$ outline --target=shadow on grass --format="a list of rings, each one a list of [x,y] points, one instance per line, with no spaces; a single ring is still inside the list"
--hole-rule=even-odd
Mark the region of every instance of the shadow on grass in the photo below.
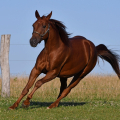
[[[30,102],[30,106],[29,106],[31,110],[33,108],[46,107],[50,106],[53,102],[37,102],[32,101]],[[82,106],[88,103],[86,102],[61,102],[60,101],[59,106]]]

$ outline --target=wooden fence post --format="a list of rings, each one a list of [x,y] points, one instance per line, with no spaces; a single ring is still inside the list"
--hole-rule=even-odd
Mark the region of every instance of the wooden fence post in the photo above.
[[[1,56],[0,61],[1,66],[2,80],[2,88],[1,97],[10,97],[10,75],[9,60],[9,54],[10,40],[10,36],[12,35],[2,35],[1,38],[1,47],[0,51],[1,49],[0,55],[1,53],[0,58]]]

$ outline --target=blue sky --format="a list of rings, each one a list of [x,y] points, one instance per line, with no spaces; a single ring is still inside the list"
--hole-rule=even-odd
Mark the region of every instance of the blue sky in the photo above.
[[[53,14],[52,15],[52,19],[56,19],[61,21],[66,25],[68,33],[72,33],[71,37],[75,36],[76,35],[81,35],[92,41],[95,45],[102,44],[100,43],[104,44],[109,47],[108,48],[116,50],[120,50],[120,0],[65,0],[19,0],[21,1],[13,0],[1,0],[0,3],[0,35],[5,34],[11,34],[10,47],[10,52],[9,56],[10,64],[10,69],[11,75],[20,74],[29,74],[35,63],[35,61],[38,55],[43,48],[44,47],[44,43],[39,44],[36,48],[32,48],[29,44],[29,39],[31,38],[32,34],[32,29],[33,31],[32,24],[36,21],[35,14],[35,10],[38,10],[41,16],[49,14],[52,10]],[[106,62],[103,63],[100,59],[100,65],[97,64],[92,73],[107,74],[112,74],[114,73],[110,65]],[[120,51],[117,51],[118,54],[120,54]]]

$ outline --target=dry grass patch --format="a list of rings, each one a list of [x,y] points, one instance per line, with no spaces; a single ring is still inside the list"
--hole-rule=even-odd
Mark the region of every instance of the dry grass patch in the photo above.
[[[120,97],[120,82],[117,76],[97,76],[97,75],[92,76],[88,75],[90,76],[85,77],[76,87],[72,89],[71,93],[67,96],[67,98],[72,99],[76,98],[77,99],[83,100],[88,99],[108,99],[106,100],[119,99]],[[52,97],[53,98],[57,98],[58,94],[59,94],[60,84],[59,79],[57,78],[53,80],[52,81],[45,84],[40,88],[38,89],[34,95],[35,98],[41,97],[40,98],[44,99],[48,98],[48,99]],[[10,81],[11,91],[11,97],[19,97],[28,80],[28,77],[24,77],[22,76],[20,77],[11,77]],[[72,78],[69,78],[68,83],[70,82]],[[0,86],[1,86],[1,79],[0,81]],[[1,91],[1,87],[0,87],[0,91]],[[32,90],[31,88],[30,91]],[[1,95],[1,92],[0,93]]]

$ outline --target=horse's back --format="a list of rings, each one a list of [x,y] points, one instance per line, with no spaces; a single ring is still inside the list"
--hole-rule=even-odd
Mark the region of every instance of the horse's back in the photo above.
[[[94,49],[96,49],[94,44],[89,40],[88,41],[85,37],[81,36],[76,36],[72,38],[70,38],[70,42],[71,48],[75,53],[79,52],[80,54],[80,52],[85,50],[91,47]]]
[[[81,36],[75,36],[69,39],[86,39],[87,40],[85,37]]]
[[[89,61],[87,60],[91,57],[89,56],[92,55],[92,54],[96,56],[97,56],[97,53],[95,45],[93,44],[94,43],[82,36],[76,36],[72,38],[70,38],[70,43],[72,51],[74,54],[74,55],[79,54],[79,56],[84,58],[84,57],[88,59],[85,59],[87,63]]]

